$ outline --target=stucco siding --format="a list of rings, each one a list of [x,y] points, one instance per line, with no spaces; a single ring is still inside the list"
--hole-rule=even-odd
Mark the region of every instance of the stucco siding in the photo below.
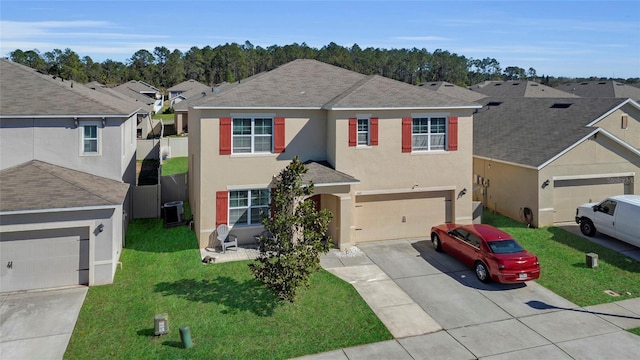
[[[604,129],[637,149],[640,149],[640,110],[630,105],[626,105],[615,111],[595,124],[593,125]],[[622,128],[622,117],[626,114],[626,128]]]

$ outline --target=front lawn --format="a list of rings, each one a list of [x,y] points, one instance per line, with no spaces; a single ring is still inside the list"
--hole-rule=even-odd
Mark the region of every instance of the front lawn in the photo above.
[[[483,222],[498,227],[512,235],[524,247],[538,256],[541,268],[541,276],[536,282],[579,306],[586,306],[612,302],[631,298],[640,297],[640,262],[554,226],[536,229],[528,228],[523,224],[486,210],[483,215]],[[586,267],[586,253],[598,253],[598,267],[594,269]],[[610,290],[621,296],[610,296],[604,290]]]
[[[132,220],[127,233],[127,248],[123,250],[121,257],[123,268],[117,271],[113,285],[90,287],[66,352],[65,359],[104,359],[109,358],[132,359],[206,359],[221,358],[282,359],[374,342],[392,339],[392,336],[351,285],[323,270],[313,275],[310,288],[300,292],[298,300],[294,303],[286,303],[273,296],[262,284],[253,278],[247,266],[250,261],[241,261],[206,265],[202,265],[195,235],[185,226],[163,228],[161,219]],[[159,337],[154,336],[154,316],[163,313],[168,313],[170,334]],[[189,326],[194,346],[189,349],[182,349],[179,330],[183,326]]]

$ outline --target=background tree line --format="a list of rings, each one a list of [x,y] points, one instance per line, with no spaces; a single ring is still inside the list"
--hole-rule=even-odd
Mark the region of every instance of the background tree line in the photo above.
[[[364,74],[375,74],[412,84],[435,81],[445,81],[461,86],[468,86],[487,80],[531,80],[551,86],[566,82],[605,79],[596,77],[582,78],[539,76],[533,67],[526,69],[516,66],[502,67],[496,58],[475,59],[440,49],[430,52],[423,48],[399,49],[361,48],[356,44],[349,48],[331,43],[319,49],[310,47],[305,43],[280,46],[274,45],[264,48],[247,42],[243,44],[231,43],[217,46],[193,47],[184,53],[176,49],[172,51],[163,46],[157,47],[151,52],[142,48],[124,63],[108,59],[101,63],[95,62],[88,56],[81,57],[70,49],[49,51],[42,54],[37,49],[25,51],[19,49],[10,53],[10,60],[24,65],[82,83],[96,81],[108,85],[116,85],[132,80],[142,80],[164,90],[186,80],[193,79],[208,85],[237,81],[297,59],[314,59]],[[612,79],[629,84],[640,82],[640,78],[620,79]]]

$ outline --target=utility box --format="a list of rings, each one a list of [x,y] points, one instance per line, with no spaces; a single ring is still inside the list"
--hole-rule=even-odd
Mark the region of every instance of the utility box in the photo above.
[[[155,316],[154,327],[154,335],[159,336],[163,335],[168,334],[169,330],[168,323],[168,314],[164,313],[163,314],[159,314]]]
[[[587,253],[586,256],[586,264],[588,268],[597,268],[598,266],[598,255],[595,253]]]
[[[162,211],[164,222],[165,227],[175,226],[185,224],[184,217],[184,208],[183,201],[174,201],[165,203],[162,207]]]

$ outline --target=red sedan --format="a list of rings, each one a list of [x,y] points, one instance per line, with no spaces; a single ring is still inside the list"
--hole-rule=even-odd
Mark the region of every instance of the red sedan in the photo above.
[[[502,283],[517,283],[537,279],[540,274],[540,267],[537,257],[533,254],[526,251],[507,233],[488,225],[482,224],[459,225],[453,224],[442,224],[431,228],[431,239],[436,251],[444,251],[456,258],[468,266],[473,268],[478,279],[483,282],[495,281]]]

